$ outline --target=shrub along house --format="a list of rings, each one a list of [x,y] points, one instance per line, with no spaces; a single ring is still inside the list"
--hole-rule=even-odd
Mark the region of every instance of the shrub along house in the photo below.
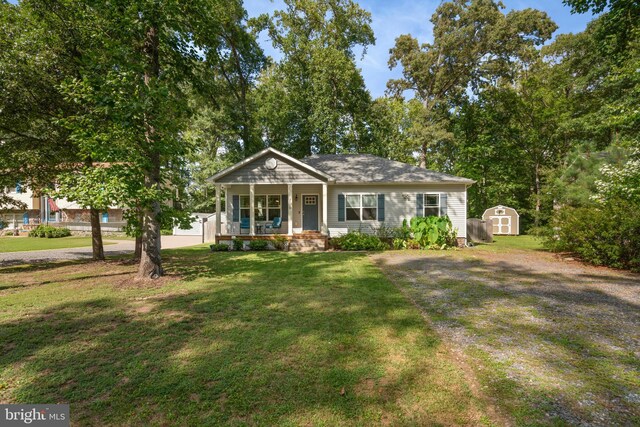
[[[216,241],[229,243],[234,236],[246,240],[267,238],[272,233],[286,235],[293,249],[310,245],[324,249],[327,239],[352,230],[359,230],[370,233],[383,226],[398,227],[415,216],[448,215],[457,231],[459,242],[466,242],[467,188],[475,182],[469,179],[445,174],[366,154],[316,155],[298,160],[272,148],[268,148],[220,172],[208,179],[216,185]],[[221,195],[224,190],[226,207],[222,209]],[[223,227],[222,215],[227,215],[226,220]]]

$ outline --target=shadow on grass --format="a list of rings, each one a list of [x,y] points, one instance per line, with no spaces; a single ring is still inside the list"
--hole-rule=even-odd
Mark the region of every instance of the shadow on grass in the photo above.
[[[486,382],[504,407],[522,424],[554,423],[585,424],[633,424],[640,416],[640,275],[619,273],[609,270],[594,272],[575,266],[570,268],[553,261],[527,263],[528,258],[519,259],[515,256],[508,261],[457,258],[449,256],[409,256],[401,260],[382,257],[377,258],[378,265],[395,281],[402,284],[416,304],[422,307],[449,338],[481,358],[488,373]]]
[[[463,386],[440,392],[438,382],[423,383],[439,342],[426,332],[421,317],[362,255],[338,254],[204,254],[200,249],[168,252],[167,272],[184,277],[180,284],[137,298],[123,298],[114,291],[113,296],[72,301],[0,324],[0,400],[19,402],[71,402],[71,419],[80,424],[305,424],[402,422],[423,420],[428,407],[399,411],[398,400],[408,404],[429,390],[460,411],[442,422],[464,423],[466,393]],[[450,371],[451,381],[459,381]]]

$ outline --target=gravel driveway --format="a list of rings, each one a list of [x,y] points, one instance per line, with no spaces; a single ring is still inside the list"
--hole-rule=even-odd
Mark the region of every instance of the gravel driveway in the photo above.
[[[640,418],[640,275],[590,266],[545,252],[509,249],[496,253],[471,248],[459,251],[435,252],[392,252],[374,255],[373,260],[423,312],[425,317],[439,332],[442,338],[467,359],[501,406],[514,418],[514,424],[637,425]]]
[[[65,260],[88,259],[92,257],[92,247],[80,247],[78,248],[69,248],[21,252],[12,252],[0,253],[0,265],[6,265],[20,263],[30,263],[47,262],[59,260]],[[163,249],[169,249],[196,245],[201,243],[201,236],[162,236],[161,244]],[[135,243],[130,240],[123,240],[116,243],[104,246],[105,256],[133,253]],[[105,237],[105,242],[110,240]]]

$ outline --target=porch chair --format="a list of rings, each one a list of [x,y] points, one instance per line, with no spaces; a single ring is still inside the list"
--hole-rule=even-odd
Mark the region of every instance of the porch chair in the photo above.
[[[279,231],[282,225],[282,221],[281,217],[274,217],[273,222],[270,224],[266,224],[265,227],[265,232],[266,234],[267,230],[272,230],[272,232],[276,230],[278,230]]]
[[[244,229],[248,230],[246,234],[250,234],[250,218],[246,217],[245,218],[241,218],[240,225],[240,234],[242,234],[242,230]]]

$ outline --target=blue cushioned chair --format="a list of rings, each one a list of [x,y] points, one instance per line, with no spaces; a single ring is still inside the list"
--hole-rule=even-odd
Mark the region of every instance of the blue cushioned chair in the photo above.
[[[268,230],[272,230],[272,232],[276,230],[278,230],[279,231],[282,225],[282,221],[281,217],[274,217],[273,222],[270,224],[266,224],[265,227],[265,232]]]
[[[246,229],[247,231],[248,229],[247,234],[250,234],[250,218],[246,217],[247,218],[241,218],[240,225],[240,234],[242,234],[242,230]]]

